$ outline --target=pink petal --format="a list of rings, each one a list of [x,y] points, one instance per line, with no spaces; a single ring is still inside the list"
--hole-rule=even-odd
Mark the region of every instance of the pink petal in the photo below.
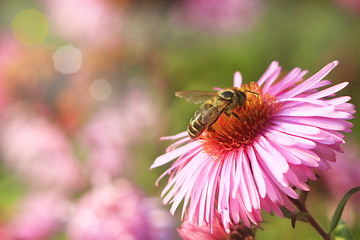
[[[277,61],[273,61],[265,72],[260,78],[257,83],[260,87],[268,78],[278,67],[278,63]]]
[[[330,104],[325,101],[321,100],[312,99],[302,98],[283,98],[285,99],[280,99],[276,102],[294,102],[291,104],[287,104],[283,107],[286,108],[293,107],[302,103],[308,103],[321,106],[330,106]]]
[[[277,131],[285,133],[291,135],[293,135],[307,139],[310,139],[315,142],[318,142],[326,144],[334,144],[336,139],[331,136],[328,131],[325,131],[321,129],[318,129],[321,131],[318,133],[310,134],[301,132],[300,133],[301,129],[298,129],[299,131],[292,129],[279,126],[275,125],[273,125],[268,128],[274,131]]]
[[[303,124],[317,127],[325,129],[339,130],[340,131],[345,130],[352,127],[354,125],[353,124],[344,120],[340,119],[334,119],[323,117],[310,117],[312,118],[304,117],[292,117],[283,116],[276,118],[280,121],[297,122]]]
[[[257,160],[255,154],[254,150],[250,147],[249,146],[246,150],[248,156],[250,160],[254,177],[255,180],[261,197],[264,198],[266,194],[266,188],[265,181],[263,177],[262,170],[261,170]]]
[[[185,143],[186,142],[187,142],[191,139],[188,137],[186,138],[184,138],[177,141],[173,143],[167,147],[166,152],[169,152],[174,150]]]
[[[303,76],[307,74],[308,71],[304,70],[306,71],[299,72],[302,70],[299,68],[294,68],[291,72],[284,77],[281,81],[273,86],[269,91],[269,93],[276,96],[282,94],[278,94],[280,93],[287,88],[293,84],[297,82],[302,79]]]
[[[328,88],[313,94],[307,97],[308,98],[313,99],[317,99],[321,98],[326,97],[339,91],[346,87],[349,83],[350,82],[344,82],[339,84],[338,84],[334,86]]]
[[[297,132],[301,131],[301,133],[309,135],[313,135],[318,134],[320,133],[320,129],[316,127],[300,124],[283,121],[272,121],[272,123],[280,127],[282,128],[280,129],[287,129],[284,131],[291,130]]]
[[[338,61],[333,61],[335,62],[330,63],[323,68],[318,72],[308,79],[291,90],[286,93],[285,92],[282,96],[282,98],[288,98],[293,97],[297,95],[302,92],[303,92],[307,90],[324,78],[338,63]]]
[[[312,151],[310,150],[293,147],[288,149],[288,154],[290,154],[294,156],[299,159],[302,163],[303,164],[310,167],[318,167],[320,159],[319,156]]]
[[[239,88],[240,90],[242,83],[242,77],[240,73],[241,72],[236,71],[238,72],[235,72],[234,77],[234,81],[233,86]]]
[[[245,180],[244,168],[243,165],[245,163],[245,159],[242,159],[243,164],[240,165],[241,169],[242,176],[240,180],[240,194],[241,198],[245,205],[247,211],[251,212],[252,210],[252,206],[250,198],[250,196]]]
[[[332,106],[322,107],[305,106],[303,106],[305,107],[299,107],[292,109],[288,109],[282,110],[275,114],[273,115],[276,116],[317,116],[322,115],[324,116],[334,111],[336,107]]]
[[[151,165],[150,169],[152,169],[165,164],[174,159],[180,156],[180,155],[188,153],[188,152],[197,148],[201,146],[201,144],[197,142],[191,142],[170,152],[164,154],[155,159],[154,163]]]
[[[260,204],[259,195],[255,184],[253,175],[250,169],[249,162],[249,160],[244,155],[243,169],[244,177],[247,188],[248,189],[252,205],[254,209],[260,209]]]
[[[350,99],[351,101],[351,97],[347,96],[343,96],[341,97],[335,98],[327,100],[328,103],[332,105],[338,105],[349,101]]]
[[[329,113],[327,113],[326,117],[332,118],[345,119],[351,119],[355,117],[350,113],[341,111],[333,111]]]
[[[201,191],[198,189],[194,189],[194,184],[193,179],[198,179],[198,176],[205,161],[196,161],[196,159],[193,159],[195,160],[189,162],[181,172],[184,173],[184,179],[183,181],[177,180],[174,186],[168,194],[164,199],[165,202],[168,202],[171,196],[174,196],[174,200],[171,207],[170,212],[172,215],[176,212],[175,211],[180,203],[184,198],[185,194],[190,191]],[[177,176],[181,176],[183,174],[179,173],[178,172]]]
[[[239,187],[241,181],[242,171],[242,164],[244,156],[243,148],[241,147],[236,154],[236,157],[234,161],[236,162],[236,165],[234,177],[234,184],[232,193],[232,197],[235,198],[238,191],[238,187]]]
[[[315,89],[323,87],[328,85],[331,84],[331,81],[327,80],[322,80],[320,81],[314,85],[313,84],[312,89]]]
[[[269,77],[265,83],[264,88],[263,86],[263,91],[267,93],[269,88],[278,77],[279,76],[281,71],[281,67],[278,67]]]
[[[262,152],[262,156],[267,156],[267,159],[269,159],[270,165],[277,169],[282,173],[286,172],[289,168],[289,167],[286,160],[262,135],[254,144],[255,147],[258,152]]]
[[[224,209],[229,209],[228,205],[229,203],[230,191],[229,187],[230,183],[230,173],[231,169],[229,167],[229,162],[234,161],[233,156],[232,154],[228,154],[223,161],[223,165],[221,169],[219,185],[218,203],[218,207],[219,211],[223,210]]]
[[[185,132],[182,132],[173,136],[171,136],[161,137],[160,140],[176,140],[180,138],[187,137],[188,135],[187,131],[183,131]]]
[[[206,213],[205,218],[206,216],[206,221],[210,223],[210,228],[212,224],[212,220],[214,216],[214,204],[216,191],[219,173],[221,168],[219,164],[214,164],[214,168],[210,177],[207,190],[207,200],[206,204],[207,208],[206,209]]]
[[[271,141],[273,146],[275,146],[279,144],[286,146],[294,146],[303,147],[309,149],[313,148],[316,146],[315,142],[308,139],[293,135],[289,135],[289,134],[274,130],[272,131],[268,131],[263,135],[267,137],[269,141]]]
[[[317,147],[314,149],[313,150],[320,158],[328,161],[335,162],[336,160],[336,158],[334,150],[327,146],[323,144],[317,144]]]

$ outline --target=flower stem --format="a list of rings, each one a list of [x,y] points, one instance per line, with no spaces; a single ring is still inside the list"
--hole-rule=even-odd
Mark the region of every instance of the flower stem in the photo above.
[[[298,209],[301,212],[305,213],[305,217],[308,223],[321,235],[324,240],[331,240],[330,236],[329,235],[319,224],[313,217],[302,202],[297,199],[293,199],[289,198]]]

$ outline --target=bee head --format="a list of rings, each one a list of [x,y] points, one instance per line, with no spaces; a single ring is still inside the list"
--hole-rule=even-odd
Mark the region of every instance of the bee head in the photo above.
[[[236,101],[238,105],[238,106],[243,107],[247,106],[246,105],[246,100],[247,98],[245,93],[241,91],[236,91]]]
[[[231,102],[234,98],[234,94],[235,95],[233,90],[223,90],[225,91],[221,91],[218,95],[218,99],[223,101],[227,101]]]

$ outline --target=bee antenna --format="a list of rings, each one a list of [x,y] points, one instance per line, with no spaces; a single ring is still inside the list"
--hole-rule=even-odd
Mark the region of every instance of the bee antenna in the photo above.
[[[246,90],[244,91],[247,92],[248,92],[259,95],[260,94],[252,91]]]

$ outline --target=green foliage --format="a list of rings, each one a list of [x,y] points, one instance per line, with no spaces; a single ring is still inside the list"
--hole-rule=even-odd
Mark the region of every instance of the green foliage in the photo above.
[[[332,235],[332,239],[335,240],[352,240],[354,239],[345,224],[341,219],[339,223],[337,226],[334,231]]]
[[[360,186],[351,189],[346,193],[340,201],[337,207],[331,220],[330,226],[329,229],[329,233],[332,233],[338,224],[340,220],[342,213],[344,209],[345,205],[350,197],[355,193],[360,191]]]

